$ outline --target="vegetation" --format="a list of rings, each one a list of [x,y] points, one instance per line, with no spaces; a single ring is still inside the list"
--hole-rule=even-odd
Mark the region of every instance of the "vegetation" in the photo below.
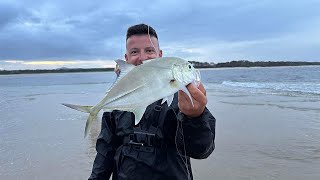
[[[0,75],[9,74],[27,74],[44,73],[63,73],[80,72],[99,72],[110,71],[114,71],[114,68],[92,68],[88,69],[78,68],[74,69],[64,68],[63,69],[59,69],[43,70],[0,70]]]
[[[246,60],[241,60],[239,61],[233,61],[215,64],[215,63],[202,62],[192,61],[188,61],[191,63],[196,67],[194,68],[213,68],[232,67],[263,67],[284,66],[294,66],[315,65],[320,65],[320,62],[303,62],[281,61],[259,61],[253,62]],[[99,72],[114,71],[114,69],[112,68],[97,68],[85,69],[79,68],[75,69],[63,68],[58,68],[60,69],[44,70],[0,70],[0,75],[15,74],[24,74],[45,73],[62,73],[81,72]]]
[[[191,63],[197,68],[213,68],[232,67],[264,67],[283,66],[295,66],[314,65],[320,65],[320,62],[304,62],[280,61],[261,61],[253,62],[246,60],[241,60],[237,61],[233,61],[221,63],[217,63],[217,64],[205,62],[189,61]]]

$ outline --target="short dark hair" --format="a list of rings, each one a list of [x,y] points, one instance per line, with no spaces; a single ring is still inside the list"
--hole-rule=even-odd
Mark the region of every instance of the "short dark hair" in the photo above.
[[[128,39],[129,38],[134,35],[148,35],[148,30],[149,28],[149,32],[150,36],[155,37],[157,40],[158,38],[156,31],[150,26],[145,24],[136,24],[138,25],[134,25],[128,28],[126,38],[127,41]]]

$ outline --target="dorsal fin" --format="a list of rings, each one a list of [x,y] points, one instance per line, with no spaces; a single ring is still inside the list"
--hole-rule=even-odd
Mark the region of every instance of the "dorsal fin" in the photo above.
[[[110,90],[111,89],[112,89],[115,84],[117,84],[118,81],[134,68],[137,67],[133,65],[126,62],[126,61],[119,59],[115,60],[115,61],[117,64],[117,68],[119,69],[119,73],[117,73],[117,77],[113,84],[112,85],[106,93],[107,94]]]
[[[118,78],[121,78],[122,77],[134,68],[135,66],[126,62],[126,61],[119,59],[114,61],[116,62],[120,70],[120,75],[119,73]]]

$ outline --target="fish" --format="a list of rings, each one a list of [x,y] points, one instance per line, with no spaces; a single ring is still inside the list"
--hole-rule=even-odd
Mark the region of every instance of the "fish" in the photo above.
[[[174,94],[180,90],[181,90],[187,94],[193,106],[192,97],[186,86],[191,83],[196,83],[200,82],[200,73],[192,64],[185,60],[177,57],[163,57],[159,58],[153,59],[143,61],[143,64],[136,66],[130,64],[123,60],[115,60],[120,71],[117,78],[113,84],[105,94],[102,100],[94,106],[85,106],[63,103],[63,105],[73,109],[90,114],[86,122],[84,138],[86,137],[93,121],[96,119],[98,113],[102,110],[106,112],[111,112],[114,110],[128,111],[134,113],[135,119],[135,126],[139,123],[147,107],[151,104],[161,99],[162,99],[162,104],[166,102],[169,107],[173,100]]]

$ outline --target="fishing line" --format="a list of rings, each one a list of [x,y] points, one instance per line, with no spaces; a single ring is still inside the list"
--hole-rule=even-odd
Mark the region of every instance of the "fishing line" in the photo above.
[[[187,162],[188,162],[188,158],[186,154],[186,148],[184,138],[182,122],[179,121],[178,118],[178,117],[174,109],[170,106],[174,113],[176,117],[177,121],[177,125],[175,137],[175,145],[178,153],[180,157],[186,168],[186,172],[188,179],[188,180],[191,179],[191,178]],[[184,155],[182,154],[180,153],[177,142],[178,132],[179,128],[180,129],[182,140],[183,147],[183,151]],[[148,34],[149,40],[151,44],[155,50],[157,55],[159,55],[159,51],[158,50],[153,43],[151,39],[150,32],[150,27],[148,24]],[[183,155],[185,158],[184,160]],[[179,124],[181,123],[181,125]]]
[[[123,55],[123,44],[121,42],[121,52],[120,59],[122,59]]]
[[[150,42],[155,50],[156,54],[159,55],[158,52],[157,48],[156,48],[151,39],[150,32],[150,26],[148,25],[147,24],[148,28],[148,35]]]
[[[175,145],[178,153],[181,159],[186,167],[186,172],[188,179],[191,179],[189,170],[187,162],[188,160],[186,153],[186,149],[185,144],[183,131],[182,120],[181,122],[178,119],[178,117],[175,111],[172,107],[171,105],[170,107],[174,113],[176,117],[177,121],[177,127],[175,137]],[[181,133],[182,138],[183,150],[184,155],[181,154],[179,150],[177,142],[178,132],[179,128]],[[185,158],[185,159],[182,157],[183,155]],[[180,127],[180,122],[181,124],[181,125]]]

